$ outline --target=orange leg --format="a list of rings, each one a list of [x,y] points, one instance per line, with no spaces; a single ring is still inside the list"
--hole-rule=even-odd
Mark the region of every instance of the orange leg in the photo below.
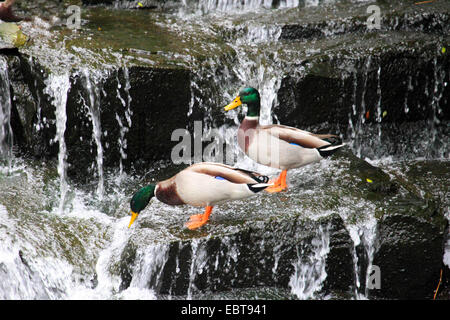
[[[210,214],[211,214],[213,207],[214,206],[207,206],[204,213],[190,216],[190,217],[189,221],[185,224],[188,229],[193,230],[198,228],[202,226],[208,222]]]
[[[269,182],[274,184],[275,185],[266,188],[265,191],[269,192],[270,193],[274,193],[279,192],[286,189],[287,188],[287,184],[286,180],[287,176],[287,170],[283,170],[277,179],[273,181],[269,181]]]

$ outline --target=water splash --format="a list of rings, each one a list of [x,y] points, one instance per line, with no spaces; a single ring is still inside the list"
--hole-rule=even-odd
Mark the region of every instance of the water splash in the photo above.
[[[365,300],[369,298],[368,284],[370,273],[372,269],[373,262],[375,251],[375,245],[377,225],[377,221],[374,215],[376,208],[373,204],[368,201],[361,201],[361,202],[339,208],[338,213],[344,222],[345,227],[349,234],[353,244],[352,250],[352,254],[354,277],[354,281],[353,294],[355,299]],[[356,218],[355,213],[361,214],[361,217]],[[350,198],[344,201],[350,203]]]

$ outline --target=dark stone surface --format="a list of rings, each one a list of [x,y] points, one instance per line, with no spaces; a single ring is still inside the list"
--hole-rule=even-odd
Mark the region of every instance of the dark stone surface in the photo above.
[[[412,11],[403,9],[381,15],[380,24],[380,31],[396,31],[419,32],[440,35],[448,33],[450,30],[449,24],[450,20],[450,14],[443,9],[440,11],[431,11],[417,9]],[[368,30],[366,22],[368,16],[356,16],[343,19],[333,19],[310,23],[290,23],[283,25],[280,38],[284,40],[300,40],[315,39],[351,33],[363,33],[377,32],[377,30]],[[382,12],[389,9],[380,8]]]
[[[129,71],[131,88],[129,92],[132,100],[130,105],[132,126],[124,136],[127,141],[126,157],[123,161],[124,168],[148,169],[148,165],[154,161],[170,159],[171,148],[179,142],[171,140],[172,131],[179,128],[186,128],[187,116],[190,100],[190,71],[183,69],[167,69],[132,67]],[[33,59],[20,55],[9,57],[11,86],[14,97],[12,126],[16,144],[20,149],[22,154],[38,158],[56,158],[58,153],[58,143],[53,141],[56,133],[54,107],[49,96],[44,93],[45,81],[49,73]],[[96,163],[97,147],[93,137],[93,124],[89,113],[90,103],[89,93],[86,89],[86,78],[75,71],[70,78],[71,85],[68,94],[66,109],[67,119],[65,135],[69,176],[81,182],[96,172]],[[121,83],[121,96],[126,98],[124,91],[123,69],[116,69],[109,77],[94,85],[102,86],[95,95],[96,106],[100,119],[102,135],[101,137],[105,168],[119,166],[120,155],[119,148],[120,128],[116,116],[120,118],[123,126],[129,127],[125,118],[125,108],[117,96],[118,85],[117,78]],[[40,128],[35,127],[38,123]]]
[[[313,255],[312,249],[323,236],[316,231],[320,228],[324,231],[325,237],[329,237],[329,252],[326,258],[326,270],[327,276],[323,285],[323,293],[332,290],[348,290],[353,284],[354,278],[351,253],[352,241],[340,217],[335,214],[317,221],[305,220],[299,217],[295,219],[280,219],[275,222],[270,220],[251,227],[244,227],[235,233],[222,236],[183,241],[174,241],[169,244],[168,257],[162,268],[162,272],[157,282],[149,283],[148,287],[156,289],[158,294],[184,295],[188,293],[189,285],[194,292],[208,291],[212,292],[228,290],[232,288],[261,287],[288,287],[291,276],[294,272],[294,265],[299,259],[305,263],[310,263],[308,256]],[[122,281],[121,288],[126,289],[131,281],[132,268],[136,261],[131,261],[127,258],[126,263],[121,264],[120,271]],[[131,249],[140,244],[134,244],[131,239],[122,255],[129,257],[133,256]],[[155,274],[149,278],[155,280]],[[195,260],[201,255],[199,261]]]
[[[441,208],[437,207],[435,203],[418,201],[415,205],[412,198],[398,201],[391,212],[380,219],[377,226],[377,246],[373,263],[381,268],[381,289],[370,291],[370,298],[405,299],[432,299],[438,282],[442,261],[445,236],[448,231],[448,224],[442,216]]]
[[[279,104],[274,110],[282,124],[294,126],[305,127],[326,123],[337,124],[342,133],[346,133],[350,114],[355,123],[362,112],[369,112],[365,123],[377,123],[377,107],[380,97],[378,93],[378,82],[380,83],[381,97],[381,110],[386,112],[386,116],[382,118],[382,122],[398,123],[428,120],[434,116],[433,104],[435,85],[442,94],[438,104],[443,112],[435,115],[441,120],[450,120],[450,111],[446,106],[450,100],[450,87],[441,85],[449,80],[450,60],[448,54],[439,54],[435,48],[423,48],[421,53],[414,49],[385,49],[371,57],[357,58],[337,55],[321,56],[302,63],[308,70],[300,77],[287,76],[283,79],[278,95]],[[404,110],[405,98],[409,110],[406,114]],[[355,115],[351,107],[354,103],[356,107]],[[437,71],[439,79],[435,80],[435,73]],[[378,81],[378,71],[380,67],[380,77]],[[364,104],[365,110],[361,110]]]

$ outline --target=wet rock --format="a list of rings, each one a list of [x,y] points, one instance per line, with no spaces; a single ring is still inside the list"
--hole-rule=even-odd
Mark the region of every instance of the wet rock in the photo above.
[[[324,283],[323,288],[324,292],[348,292],[350,288],[354,287],[355,276],[353,268],[351,250],[354,245],[343,222],[343,220],[335,216],[331,219],[330,229],[334,237],[330,237],[330,250],[327,256],[327,260],[326,269],[327,277]],[[361,275],[362,279],[364,279],[366,275]]]
[[[237,288],[274,287],[288,289],[299,298],[310,297],[316,289],[315,295],[352,296],[357,293],[376,299],[430,299],[439,275],[448,225],[442,204],[423,197],[405,182],[358,158],[347,149],[342,149],[333,156],[336,163],[332,176],[320,182],[319,190],[314,189],[314,203],[336,203],[326,207],[329,213],[313,220],[307,216],[314,206],[308,203],[300,210],[297,204],[309,201],[296,189],[291,190],[284,201],[278,200],[282,214],[260,214],[266,211],[273,212],[274,200],[265,198],[258,206],[239,204],[239,211],[247,212],[246,219],[236,221],[231,217],[212,226],[206,225],[206,231],[182,231],[170,223],[164,224],[151,214],[143,216],[123,252],[118,273],[122,278],[121,290],[128,288],[137,275],[148,279],[148,287],[153,289],[160,295],[193,295],[204,292],[226,291]],[[349,232],[371,216],[376,220],[373,233],[369,238],[362,236],[363,228],[357,235],[361,238],[357,245]],[[367,274],[369,265],[378,267],[380,271],[381,287],[366,287],[366,280],[372,273]],[[142,267],[150,258],[153,262],[151,271]],[[313,191],[305,184],[299,189],[309,194]]]
[[[384,48],[370,57],[356,58],[349,56],[342,56],[342,53],[330,54],[306,60],[302,63],[306,70],[299,79],[289,75],[283,79],[278,95],[279,105],[275,110],[281,122],[288,125],[299,126],[309,126],[327,122],[339,125],[344,133],[348,123],[350,114],[355,123],[362,112],[366,123],[374,123],[378,121],[399,123],[431,119],[433,115],[433,103],[436,98],[432,93],[437,85],[441,95],[438,102],[443,111],[436,115],[439,119],[446,120],[450,119],[450,113],[442,107],[450,100],[450,89],[442,84],[449,81],[450,75],[444,71],[449,69],[450,62],[448,54],[439,54],[437,46],[431,46],[419,52],[414,48]],[[385,115],[378,115],[377,107],[381,101],[380,109]],[[435,73],[439,79],[434,79]],[[405,113],[405,103],[408,109]]]
[[[14,143],[23,148],[33,145],[32,137],[33,137],[32,131],[34,122],[34,119],[37,109],[36,103],[26,82],[21,70],[21,63],[19,57],[15,55],[10,55],[8,63],[11,93],[13,106],[12,111],[11,125],[14,135]]]
[[[51,119],[54,119],[54,112],[50,103],[43,93],[44,87],[44,80],[45,74],[44,70],[35,60],[19,54],[15,52],[8,57],[8,67],[12,97],[12,115],[11,124],[13,131],[15,145],[19,147],[20,152],[25,155],[40,158],[51,158],[57,154],[57,148],[49,142],[55,137],[55,128],[51,124]]]
[[[432,299],[438,283],[441,269],[446,273],[446,267],[443,263],[443,257],[449,232],[448,221],[445,216],[449,203],[444,191],[449,187],[442,185],[450,173],[447,162],[431,161],[411,161],[410,163],[401,165],[399,169],[403,174],[395,174],[402,187],[408,190],[407,194],[393,200],[389,210],[380,219],[378,225],[377,249],[374,259],[375,264],[379,263],[385,265],[381,268],[381,290],[372,290],[373,298],[420,299]],[[445,287],[446,281],[444,276],[442,289]]]
[[[449,9],[431,8],[436,12],[430,11],[418,10],[414,11],[402,9],[403,11],[396,8],[395,11],[384,14],[380,17],[380,29],[368,30],[367,21],[369,14],[362,16],[354,16],[346,18],[334,19],[329,19],[326,21],[321,21],[306,23],[290,23],[283,25],[280,39],[287,40],[300,40],[315,39],[351,33],[359,33],[378,32],[375,30],[386,31],[398,31],[421,32],[439,35],[444,34],[449,32],[450,15],[445,10]],[[384,8],[379,11],[385,10],[389,10]]]
[[[171,134],[177,128],[185,129],[190,99],[189,81],[191,73],[184,69],[176,69],[133,67],[129,69],[129,79],[131,86],[129,92],[131,100],[128,111],[120,99],[128,99],[124,90],[123,70],[117,68],[102,82],[103,88],[98,88],[97,92],[88,92],[86,84],[86,79],[83,74],[75,70],[71,76],[66,108],[67,118],[65,137],[67,148],[68,174],[80,182],[96,172],[97,147],[93,137],[93,120],[90,111],[90,95],[94,93],[94,108],[99,108],[98,113],[101,129],[101,139],[105,167],[118,167],[121,156],[120,145],[121,130],[127,130],[123,137],[128,141],[125,147],[126,158],[122,159],[125,168],[148,169],[148,164],[158,160],[170,159],[171,149],[179,141],[171,141]],[[16,143],[24,154],[39,158],[55,158],[58,154],[58,145],[54,140],[56,131],[55,124],[55,108],[50,97],[44,93],[45,83],[49,72],[35,60],[19,54],[10,58],[10,74],[12,93],[14,94],[12,127]],[[131,127],[128,127],[128,121],[125,112],[130,112]],[[121,120],[122,128],[117,120]]]
[[[303,72],[289,74],[283,79],[278,94],[279,104],[273,109],[279,121],[283,124],[319,132],[330,131],[340,134],[345,138],[352,139],[363,155],[368,157],[393,156],[404,157],[405,155],[446,157],[445,137],[450,129],[445,124],[450,118],[449,109],[445,107],[450,100],[450,75],[447,71],[450,66],[449,55],[440,51],[441,45],[436,43],[417,47],[402,46],[394,47],[388,46],[375,48],[363,56],[354,56],[342,51],[320,55],[306,59],[297,68]],[[425,128],[420,131],[415,128]]]
[[[377,230],[377,248],[373,263],[379,266],[381,271],[381,289],[371,291],[371,298],[408,299],[432,299],[439,277],[443,256],[443,247],[445,236],[448,231],[448,223],[442,215],[442,208],[437,207],[434,202],[415,201],[411,199],[401,199],[392,206],[392,210],[379,220]]]
[[[353,284],[353,272],[351,258],[352,241],[339,216],[332,215],[317,221],[313,221],[299,217],[291,219],[279,218],[241,227],[237,232],[217,236],[181,241],[170,242],[167,246],[166,260],[156,268],[157,274],[148,277],[153,280],[149,287],[156,289],[159,294],[183,295],[207,291],[225,291],[232,288],[261,287],[289,287],[290,281],[304,287],[305,292],[321,285],[324,279],[324,291],[347,289]],[[122,288],[127,288],[131,281],[129,275],[133,273],[131,269],[137,262],[121,264]],[[138,244],[141,253],[146,244],[130,242],[126,247],[133,248]],[[309,273],[306,280],[301,277],[302,272]],[[321,250],[322,255],[317,257],[316,249]],[[132,255],[123,253],[128,257]]]
[[[425,153],[430,156],[446,157],[445,145],[437,143],[448,134],[448,128],[445,124],[450,118],[449,110],[445,106],[450,102],[449,72],[449,58],[446,47],[449,23],[448,3],[440,3],[428,7],[407,5],[391,6],[378,2],[381,9],[380,30],[368,30],[366,24],[367,15],[365,5],[353,7],[349,16],[340,16],[332,11],[328,12],[326,21],[322,16],[307,20],[288,18],[283,25],[280,39],[303,50],[303,45],[310,44],[311,50],[306,50],[301,60],[291,64],[291,68],[282,81],[278,94],[279,105],[274,108],[277,119],[284,124],[317,131],[328,130],[334,131],[348,138],[356,136],[363,156],[373,157],[376,153],[379,158],[381,149],[383,156],[413,154],[417,156]],[[430,141],[434,148],[424,147],[424,141]],[[378,134],[378,145],[373,141]],[[412,128],[428,128],[425,130],[416,130]],[[425,132],[434,132],[430,136]]]
[[[357,176],[361,178],[360,186],[370,192],[366,194],[367,198],[380,200],[375,217],[377,218],[376,233],[374,246],[373,265],[379,266],[381,274],[381,287],[368,290],[370,298],[383,299],[431,299],[439,276],[439,271],[442,267],[444,245],[448,232],[448,222],[444,215],[446,206],[437,198],[431,198],[412,188],[404,179],[392,178],[380,169],[354,157],[350,153],[344,156],[352,161],[350,168],[354,169]],[[369,176],[372,182],[366,183]]]
[[[186,126],[190,100],[190,72],[185,69],[165,69],[138,67],[130,67],[129,74],[130,88],[129,92],[131,99],[130,109],[131,113],[131,126],[126,134],[127,144],[126,152],[127,156],[123,161],[124,165],[129,168],[133,166],[137,169],[148,169],[148,164],[160,160],[170,160],[171,150],[179,141],[171,141],[172,132],[177,129],[184,129]],[[117,88],[117,84],[112,80],[105,87],[108,97],[101,109],[102,126],[103,130],[108,132],[108,136],[103,138],[107,145],[105,165],[110,166],[117,166],[119,161],[119,147],[117,142],[120,135],[118,123],[115,114],[120,117],[124,126],[127,120],[124,114],[124,107],[119,101],[114,99]],[[118,70],[118,78],[123,80],[123,70]],[[126,93],[122,93],[122,97],[126,97]]]
[[[429,299],[433,292],[441,266],[448,223],[444,216],[444,206],[434,201],[425,199],[410,190],[404,181],[391,176],[382,170],[356,157],[347,149],[337,152],[334,160],[339,162],[338,168],[343,171],[336,180],[323,182],[325,199],[317,189],[315,202],[325,202],[336,197],[346,199],[327,215],[317,219],[306,218],[308,208],[301,212],[295,204],[306,201],[297,192],[289,193],[282,216],[273,215],[258,219],[250,218],[246,222],[226,222],[220,229],[209,229],[205,232],[179,233],[171,228],[163,232],[170,234],[169,239],[156,238],[153,234],[158,227],[158,222],[151,223],[152,215],[140,223],[141,227],[131,239],[123,253],[127,262],[119,264],[123,290],[129,287],[147,253],[158,252],[151,255],[158,265],[152,270],[144,272],[152,284],[148,286],[160,294],[183,295],[204,292],[227,291],[234,288],[275,287],[288,289],[299,298],[310,297],[315,289],[315,295],[352,296],[356,293],[375,299]],[[349,230],[372,215],[376,220],[372,242],[362,236],[358,245],[354,243]],[[372,273],[367,274],[369,266],[377,266],[381,273],[381,287],[366,287],[366,280]],[[342,220],[342,211],[350,210],[349,202],[357,204],[365,203],[369,209],[362,207]],[[307,185],[301,188],[308,190]],[[274,205],[270,201],[267,206]]]

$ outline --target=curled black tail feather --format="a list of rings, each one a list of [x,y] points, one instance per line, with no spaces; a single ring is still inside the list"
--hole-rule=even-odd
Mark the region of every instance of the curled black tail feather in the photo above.
[[[346,144],[341,144],[335,145],[331,144],[333,145],[328,145],[317,148],[315,149],[317,149],[319,153],[323,158],[331,156],[333,154],[339,149],[345,145]]]
[[[251,191],[255,193],[259,192],[263,190],[269,186],[270,186],[269,184],[265,183],[257,183],[255,184],[247,184],[248,187]]]
[[[331,144],[332,145],[338,145],[342,144],[342,139],[338,136],[333,135],[325,138],[323,138],[321,139]]]
[[[257,182],[260,183],[266,183],[270,180],[268,176],[266,176],[260,175],[254,172],[248,170],[237,168],[233,169],[236,170],[246,173],[248,175]]]
[[[269,179],[270,180],[268,176],[266,176],[260,175],[262,176],[252,176],[253,180],[254,179],[260,183],[268,183]]]

